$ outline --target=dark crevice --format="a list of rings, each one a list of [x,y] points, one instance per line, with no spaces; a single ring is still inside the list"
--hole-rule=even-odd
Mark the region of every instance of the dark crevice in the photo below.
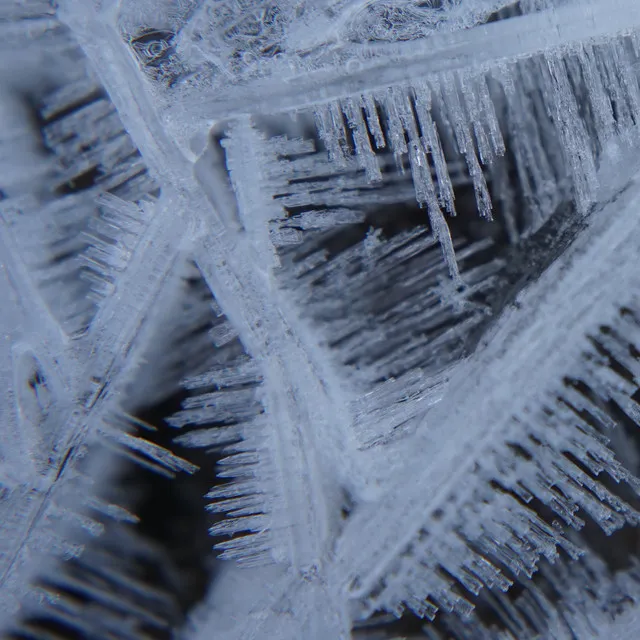
[[[99,100],[107,99],[107,95],[102,90],[96,90],[73,102],[65,105],[58,110],[53,111],[41,119],[41,125],[44,126],[52,124],[59,121],[88,106]]]
[[[140,467],[132,467],[120,480],[121,485],[132,489],[136,497],[132,509],[140,519],[138,529],[140,534],[161,546],[166,552],[167,560],[180,577],[179,589],[175,594],[184,615],[203,598],[211,578],[212,539],[207,535],[210,523],[205,510],[206,502],[204,496],[212,484],[215,458],[198,449],[188,449],[175,443],[174,438],[181,433],[164,423],[164,418],[180,410],[182,401],[187,397],[186,393],[180,392],[156,406],[136,412],[136,417],[158,429],[144,434],[145,439],[169,450],[199,467],[199,471],[191,475],[182,472],[172,479]]]
[[[55,191],[57,195],[63,196],[66,195],[76,193],[90,189],[95,186],[97,181],[102,174],[101,168],[98,166],[94,166],[80,174],[79,174],[65,183],[58,186]]]

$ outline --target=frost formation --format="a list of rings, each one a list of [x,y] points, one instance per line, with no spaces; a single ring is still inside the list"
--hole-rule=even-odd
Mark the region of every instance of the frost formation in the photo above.
[[[324,640],[418,638],[473,640],[635,638],[640,633],[638,538],[640,519],[640,278],[638,271],[640,180],[640,4],[632,0],[6,0],[0,4],[0,251],[2,389],[0,455],[0,624],[6,638],[248,638]]]

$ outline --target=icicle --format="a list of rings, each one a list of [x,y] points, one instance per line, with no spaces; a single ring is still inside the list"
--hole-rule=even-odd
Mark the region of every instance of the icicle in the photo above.
[[[588,136],[578,112],[578,108],[569,81],[563,60],[548,54],[544,56],[550,77],[550,83],[546,80],[547,74],[542,71],[543,83],[547,83],[545,95],[552,99],[553,117],[557,124],[559,133],[563,139],[567,161],[571,167],[574,183],[576,205],[581,212],[585,212],[587,207],[592,201],[597,188],[596,170]]]
[[[404,172],[404,166],[402,160],[402,156],[408,152],[401,119],[400,114],[398,111],[397,95],[392,88],[388,88],[384,93],[381,93],[376,97],[385,110],[388,130],[389,146],[394,155],[397,167],[402,172]]]
[[[131,452],[135,454],[142,454],[157,463],[161,466],[172,472],[183,471],[191,474],[198,470],[198,467],[177,456],[166,449],[143,438],[126,433],[122,428],[127,428],[128,421],[126,416],[111,416],[104,421],[107,428],[103,434],[110,440],[125,447]]]
[[[618,332],[628,340],[630,344],[634,346],[636,352],[640,352],[640,327],[636,316],[633,311],[625,310],[627,311],[622,312],[617,320],[617,325],[616,325]],[[637,309],[637,301],[633,300],[633,309]]]
[[[382,183],[377,183],[373,186],[363,184],[362,175],[353,172],[346,174],[339,174],[331,173],[323,179],[320,175],[318,181],[308,181],[292,183],[288,186],[284,194],[278,198],[278,203],[284,207],[322,206],[360,209],[370,204],[377,207],[387,204],[393,204],[410,198],[413,190],[410,185],[403,183],[398,184],[399,180],[387,179]]]
[[[216,447],[227,445],[232,442],[237,441],[241,438],[241,430],[239,425],[224,427],[215,427],[208,429],[195,430],[174,439],[174,441],[182,446],[195,448]],[[181,421],[170,417],[167,421],[170,426],[177,427],[185,426],[188,422],[181,424]]]
[[[221,143],[225,150],[228,173],[235,195],[238,214],[243,226],[249,237],[262,268],[268,268],[278,264],[278,259],[269,236],[269,224],[271,220],[277,218],[282,209],[273,199],[273,192],[265,174],[264,167],[277,166],[279,162],[275,150],[271,148],[263,133],[257,130],[250,118],[244,118],[232,123],[227,129],[227,137]]]
[[[493,160],[493,152],[485,129],[483,115],[478,100],[476,85],[476,80],[471,74],[462,72],[458,75],[462,96],[470,124],[472,125],[475,135],[476,144],[479,154],[481,163],[488,166]]]
[[[135,524],[139,522],[139,518],[123,507],[106,501],[96,497],[92,497],[88,502],[89,507],[110,519],[118,522]]]
[[[612,45],[608,43],[594,48],[594,53],[603,83],[608,94],[611,100],[616,106],[615,114],[616,128],[618,135],[629,142],[629,136],[633,123],[632,115],[626,98],[625,91],[616,58],[616,53]]]
[[[640,116],[640,90],[638,86],[638,78],[623,41],[619,39],[613,39],[611,46],[621,83],[624,89],[631,113],[631,119],[633,124],[637,123]]]
[[[640,56],[640,37],[637,31],[633,31],[626,36],[632,49],[634,56],[637,60]]]
[[[347,121],[352,132],[356,153],[356,159],[361,167],[365,170],[368,182],[382,181],[382,177],[376,156],[370,145],[370,141],[362,114],[363,103],[359,100],[348,98],[342,100],[342,108],[345,114]]]
[[[92,295],[95,301],[100,303],[112,293],[118,274],[124,270],[130,260],[139,240],[149,225],[152,209],[147,202],[145,206],[139,206],[109,194],[102,194],[95,202],[101,209],[101,217],[90,219],[88,231],[83,234],[89,246],[80,256],[80,260],[87,270],[81,276],[92,283]]]
[[[444,207],[451,215],[455,215],[454,194],[448,168],[436,126],[431,114],[431,93],[429,87],[426,83],[421,83],[414,86],[415,103],[418,121],[422,133],[425,149],[432,157],[436,173],[439,193],[438,197],[440,205]]]
[[[592,45],[584,45],[577,48],[577,53],[583,76],[588,92],[593,111],[595,123],[595,128],[601,148],[603,148],[607,142],[616,133],[616,125],[612,108],[610,95],[605,90],[601,76],[595,59],[596,55]]]
[[[621,135],[630,142],[640,111],[640,93],[636,76],[630,71],[633,67],[624,42],[619,40],[601,45],[597,50],[597,59],[602,69],[602,74],[608,90],[615,101],[617,125]]]
[[[488,588],[492,588],[496,587],[502,591],[507,591],[513,583],[504,576],[502,572],[483,556],[479,554],[473,553],[469,561],[465,562],[465,569],[473,575],[478,577]]]
[[[301,244],[304,239],[303,233],[299,229],[287,228],[271,228],[269,231],[270,242],[277,248],[283,248]]]
[[[196,376],[193,376],[184,381],[183,386],[187,389],[196,389],[210,386],[225,387],[230,387],[251,384],[258,384],[261,380],[261,372],[253,360],[245,356],[237,359],[225,366],[223,365],[216,367]]]
[[[476,155],[475,149],[469,128],[469,121],[461,106],[459,98],[457,76],[452,74],[443,74],[438,80],[438,87],[442,93],[444,103],[448,111],[449,116],[452,121],[459,150],[465,157],[474,186],[479,213],[484,218],[491,220],[491,202],[484,176]]]
[[[385,139],[379,119],[376,104],[374,98],[371,94],[364,94],[362,98],[369,130],[374,138],[375,144],[377,149],[383,149],[386,145]]]
[[[345,154],[346,136],[344,129],[344,124],[339,106],[333,103],[319,105],[314,108],[314,113],[318,132],[326,147],[331,161],[341,168],[346,167],[346,158]]]
[[[457,282],[462,284],[449,229],[439,205],[436,195],[430,168],[413,116],[407,96],[401,89],[395,90],[390,89],[386,96],[385,108],[394,124],[390,123],[392,146],[394,153],[409,153],[410,164],[417,202],[421,207],[426,206],[433,234],[440,242],[445,260],[451,276]],[[408,149],[405,140],[405,130],[409,140],[409,145]]]
[[[209,529],[211,535],[232,535],[240,532],[249,531],[259,532],[263,530],[268,522],[268,519],[263,515],[257,515],[238,517],[234,517],[230,519],[219,522]]]
[[[536,231],[555,209],[559,199],[562,188],[555,175],[564,176],[555,173],[548,154],[554,152],[548,148],[553,141],[544,139],[544,125],[539,114],[534,111],[539,100],[538,93],[530,93],[526,83],[533,70],[523,68],[526,63],[521,63],[517,75],[511,78],[512,82],[510,90],[505,92],[507,102],[512,151],[515,157],[520,187],[524,194],[524,199],[535,217],[524,232],[529,233]],[[522,135],[522,131],[526,131],[528,135]]]
[[[10,233],[12,238],[9,246],[20,254],[20,260],[30,272],[28,279],[19,284],[23,291],[33,289],[31,305],[40,306],[42,298],[67,335],[72,335],[86,328],[95,310],[95,306],[87,299],[88,288],[79,276],[80,272],[77,256],[86,246],[81,237],[81,231],[94,209],[84,194],[63,197],[42,207],[32,197],[4,200],[0,209],[0,216],[4,219],[3,234]],[[43,315],[41,310],[36,315]]]
[[[516,91],[514,75],[514,64],[502,61],[491,67],[490,76],[500,84],[504,92],[505,96],[509,97],[513,95]]]
[[[235,340],[238,336],[238,332],[228,321],[224,321],[213,327],[209,332],[211,338],[214,345],[219,348]]]
[[[500,611],[504,611],[505,615],[501,616],[507,625],[513,635],[514,638],[519,638],[524,637],[528,630],[528,624],[526,619],[524,618],[516,604],[514,604],[510,598],[505,596],[504,594],[499,593],[495,595],[500,607]]]
[[[494,198],[494,200],[498,200],[501,204],[500,210],[505,224],[507,236],[510,243],[514,245],[518,243],[520,236],[517,221],[517,208],[515,192],[511,185],[509,175],[509,165],[511,164],[506,158],[499,158],[493,165],[491,170]]]
[[[44,102],[40,109],[41,116],[46,120],[52,120],[58,118],[60,113],[62,113],[73,107],[77,108],[84,104],[87,104],[102,97],[102,90],[99,84],[93,76],[88,73],[86,73],[72,82],[66,83],[56,90],[50,93],[45,97]]]
[[[294,216],[288,219],[289,223],[304,230],[311,229],[329,229],[338,227],[341,225],[346,225],[362,223],[366,216],[365,212],[352,209],[340,208],[321,210],[310,210]]]
[[[268,482],[268,463],[265,459],[265,451],[256,451],[250,438],[240,445],[241,452],[227,458],[225,464],[229,468],[217,474],[221,477],[234,478],[232,483],[213,488],[206,497],[215,501],[210,507],[211,511],[226,511],[229,518],[213,526],[210,532],[214,535],[245,533],[241,536],[226,542],[218,544],[214,547],[222,551],[221,557],[236,560],[243,564],[264,563],[269,560],[270,552],[281,554],[275,550],[274,541],[270,532],[271,518],[265,514],[265,482]],[[252,433],[256,434],[257,423],[250,427]]]
[[[519,92],[522,96],[528,97],[527,103],[530,105],[526,113],[537,124],[538,134],[548,161],[553,170],[554,175],[561,179],[567,178],[566,163],[563,153],[562,140],[558,135],[556,124],[553,119],[552,111],[549,107],[546,91],[553,93],[548,83],[548,70],[540,57],[526,59],[517,65],[518,72],[517,77]],[[541,85],[547,77],[547,84]]]
[[[625,518],[631,522],[636,520],[640,515],[627,504],[609,491],[597,481],[591,478],[564,456],[562,452],[567,452],[580,459],[591,449],[598,450],[600,443],[576,431],[575,422],[560,421],[555,415],[546,420],[546,428],[531,431],[537,440],[547,442],[546,448],[537,449],[534,455],[535,459],[550,476],[549,486],[556,485],[570,500],[586,509],[601,525],[609,533],[621,526]],[[615,511],[605,506],[606,501]],[[585,487],[590,491],[585,491],[581,487]]]
[[[429,375],[420,369],[412,369],[398,378],[391,378],[376,386],[374,390],[359,398],[354,407],[355,420],[354,428],[358,433],[359,439],[366,446],[370,446],[417,415],[422,413],[441,399],[447,380],[446,373]]]
[[[389,98],[393,103],[395,112],[398,117],[400,122],[410,141],[418,141],[419,135],[417,124],[412,108],[409,91],[404,87],[391,87],[389,90]]]
[[[623,394],[630,397],[635,391],[635,385],[609,367],[608,359],[600,359],[598,354],[595,358],[591,357],[584,363],[584,374],[580,376],[593,390],[597,392],[604,398],[612,397],[612,394]]]
[[[479,109],[490,140],[494,156],[502,156],[505,152],[505,145],[496,112],[494,102],[487,83],[487,78],[485,74],[478,75],[472,78],[472,89],[477,97]]]
[[[626,341],[620,341],[618,337],[609,331],[605,332],[601,330],[596,339],[598,344],[605,348],[607,352],[611,354],[615,360],[626,368],[634,377],[634,379],[640,380],[640,361],[633,356]]]
[[[427,599],[420,599],[414,596],[407,597],[407,604],[412,611],[420,618],[426,618],[433,621],[439,609]]]
[[[201,410],[211,415],[210,423],[228,423],[249,421],[260,413],[260,405],[254,398],[257,389],[253,386],[246,388],[228,388],[189,397],[183,403],[183,412],[176,415],[189,414],[193,417],[204,417],[197,413]]]
[[[231,540],[217,544],[215,548],[222,552],[220,557],[235,560],[244,566],[258,566],[274,560],[283,561],[290,557],[289,539],[272,536],[269,498],[277,511],[279,492],[278,475],[272,464],[271,437],[265,430],[271,426],[260,416],[265,410],[258,397],[261,380],[261,368],[245,354],[237,354],[212,369],[185,381],[185,386],[197,393],[183,400],[182,411],[168,419],[171,425],[177,427],[185,425],[226,425],[191,431],[177,439],[182,445],[200,447],[224,447],[218,477],[231,479],[229,483],[215,487],[206,495],[213,502],[208,506],[209,511],[226,513],[228,517],[211,528],[212,535],[233,535]]]

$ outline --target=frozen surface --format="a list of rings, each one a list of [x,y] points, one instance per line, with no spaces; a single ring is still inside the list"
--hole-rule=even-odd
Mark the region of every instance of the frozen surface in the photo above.
[[[337,640],[397,637],[464,638],[632,638],[639,634],[637,532],[640,521],[640,283],[638,273],[640,181],[640,5],[633,0],[323,0],[319,2],[254,0],[6,0],[0,7],[0,359],[0,626],[29,637],[154,638],[170,630],[185,637]],[[185,603],[178,595],[185,574],[154,576],[149,566],[171,566],[165,551],[152,542],[128,470],[134,465],[177,485],[189,476],[207,478],[211,488],[196,503],[215,550],[200,563],[224,562],[204,592]],[[141,417],[142,409],[167,402],[161,427]],[[187,549],[194,533],[186,520],[174,522]]]

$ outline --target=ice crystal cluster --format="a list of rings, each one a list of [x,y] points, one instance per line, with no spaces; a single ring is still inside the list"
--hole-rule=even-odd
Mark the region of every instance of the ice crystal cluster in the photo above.
[[[640,626],[640,1],[622,0],[0,0],[0,393],[0,628],[7,639],[369,640],[429,638],[433,640],[636,639]]]

